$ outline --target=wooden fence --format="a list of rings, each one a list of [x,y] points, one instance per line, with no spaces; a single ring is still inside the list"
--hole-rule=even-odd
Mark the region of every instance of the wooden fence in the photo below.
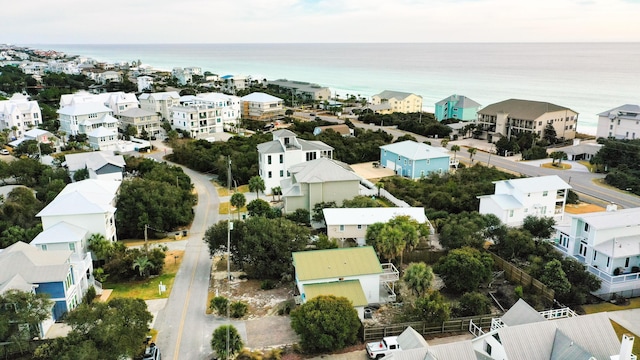
[[[521,285],[526,288],[533,289],[534,292],[541,295],[547,300],[552,303],[555,298],[555,294],[554,291],[541,282],[517,267],[493,253],[489,252],[493,259],[495,265],[504,271],[505,278],[510,281]]]
[[[364,327],[363,339],[365,342],[379,340],[386,336],[396,336],[402,333],[406,328],[410,326],[422,335],[428,335],[446,333],[469,332],[469,324],[471,320],[478,326],[484,328],[490,328],[492,318],[499,315],[483,315],[451,319],[440,324],[436,324],[425,322],[412,322],[372,327]]]

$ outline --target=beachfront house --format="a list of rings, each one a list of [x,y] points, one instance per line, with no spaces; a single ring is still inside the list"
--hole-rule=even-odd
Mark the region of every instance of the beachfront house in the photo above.
[[[331,90],[327,87],[323,87],[317,84],[300,81],[294,81],[283,79],[274,80],[268,81],[268,86],[273,86],[279,88],[280,93],[292,95],[304,102],[320,102],[329,101],[331,97]]]
[[[76,172],[83,169],[87,170],[89,175],[89,179],[118,181],[122,181],[125,167],[125,161],[123,155],[117,155],[112,151],[97,151],[69,154],[65,155],[65,161],[63,164],[68,170],[72,180]]]
[[[171,108],[180,105],[180,95],[175,91],[168,92],[142,93],[138,99],[142,109],[157,113],[161,118],[162,120],[169,121],[172,117]]]
[[[630,104],[626,104],[598,114],[598,121],[596,135],[596,137],[622,139],[635,139],[640,137],[640,106]]]
[[[0,131],[7,129],[9,132],[10,139],[14,139],[22,138],[27,130],[39,126],[42,122],[42,117],[41,110],[37,101],[31,101],[27,96],[16,93],[8,100],[0,100]]]
[[[570,140],[575,138],[578,113],[565,107],[546,102],[516,99],[511,99],[489,105],[478,111],[476,121],[477,129],[481,131],[480,137],[494,143],[502,137],[510,138],[520,133],[533,133],[542,138],[546,127],[552,125],[556,133],[557,139]]]
[[[411,140],[407,140],[401,142],[380,146],[380,163],[383,167],[394,170],[397,175],[413,179],[417,179],[426,176],[430,173],[443,173],[448,172],[451,167],[456,167],[458,160],[452,159],[445,148],[434,147],[423,143],[419,143]]]
[[[292,177],[281,181],[282,196],[284,203],[284,214],[293,213],[298,209],[307,209],[311,213],[316,204],[324,202],[334,202],[341,205],[344,200],[355,198],[359,193],[360,177],[354,173],[348,165],[324,157],[298,164],[287,168]]]
[[[158,113],[140,108],[136,107],[134,108],[130,108],[115,116],[120,120],[119,124],[119,128],[124,134],[129,126],[136,128],[136,136],[145,133],[149,136],[157,136],[161,131],[160,119]]]
[[[265,191],[268,195],[272,189],[281,185],[281,181],[290,178],[289,168],[300,163],[325,157],[328,158],[333,158],[333,148],[320,141],[315,141],[299,139],[296,134],[289,130],[281,129],[272,132],[272,141],[257,145],[258,155],[259,174],[265,184]]]
[[[631,208],[619,210],[615,205],[609,205],[606,212],[599,212],[570,215],[569,221],[556,226],[555,244],[557,249],[565,255],[576,259],[586,266],[589,272],[596,275],[601,281],[601,287],[593,294],[608,301],[615,294],[627,297],[635,297],[640,296],[640,220],[640,208]]]
[[[361,320],[364,319],[364,307],[369,304],[375,304],[395,302],[394,283],[399,280],[399,272],[392,263],[381,264],[372,246],[360,247],[309,251],[296,252],[292,254],[295,271],[295,281],[297,294],[295,298],[297,303],[304,303],[320,295],[331,295],[348,298],[356,309]]]
[[[477,112],[481,105],[468,97],[461,95],[456,95],[454,94],[440,101],[435,104],[435,110],[434,114],[437,121],[440,121],[448,119],[455,119],[463,121],[471,121],[475,120],[477,116]]]
[[[380,108],[378,112],[382,114],[387,113],[392,113],[396,112],[403,113],[416,113],[422,111],[422,96],[411,93],[396,91],[385,90],[382,92],[372,96],[371,100],[372,106],[383,105],[389,105],[389,110],[385,111]]]
[[[368,227],[375,223],[386,223],[396,216],[407,216],[421,224],[427,223],[428,221],[423,207],[380,207],[378,208],[327,208],[323,209],[323,213],[326,226],[327,236],[331,239],[335,239],[340,240],[340,244],[344,247],[345,241],[352,241],[359,246],[364,246]]]
[[[479,210],[480,214],[492,214],[498,217],[506,226],[521,226],[526,216],[550,217],[559,221],[563,219],[568,191],[573,187],[556,175],[545,176],[495,181],[495,194],[478,196],[480,201]]]
[[[283,100],[277,97],[265,93],[255,92],[241,98],[242,106],[242,117],[252,120],[257,120],[268,121],[278,119],[284,116]]]

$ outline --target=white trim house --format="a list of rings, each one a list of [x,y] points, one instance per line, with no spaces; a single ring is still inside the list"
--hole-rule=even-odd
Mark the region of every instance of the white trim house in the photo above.
[[[568,191],[573,187],[556,175],[546,176],[495,181],[495,194],[479,196],[480,201],[479,210],[480,214],[494,214],[505,224],[509,226],[521,226],[526,216],[549,217],[559,220],[563,219]]]
[[[626,104],[599,114],[596,136],[605,138],[626,139],[637,139],[640,135],[640,106],[638,105]]]

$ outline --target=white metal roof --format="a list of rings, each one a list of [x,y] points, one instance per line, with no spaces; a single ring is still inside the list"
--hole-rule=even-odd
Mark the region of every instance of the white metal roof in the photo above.
[[[370,225],[376,223],[385,223],[397,216],[408,216],[422,224],[426,222],[427,218],[423,207],[412,207],[408,208],[394,207],[381,207],[377,208],[327,208],[323,209],[326,226],[335,225]]]
[[[448,151],[444,148],[434,147],[423,143],[419,143],[411,140],[407,140],[398,143],[394,143],[382,146],[380,148],[410,159],[414,160],[431,159],[436,158],[449,157]]]
[[[319,183],[333,181],[359,181],[360,177],[353,172],[348,170],[336,161],[326,158],[321,158],[307,162],[297,164],[289,168],[289,172],[291,173],[297,183]]]
[[[631,208],[613,211],[599,212],[589,213],[580,215],[576,215],[573,217],[581,219],[595,229],[602,229],[619,228],[633,226],[638,226],[640,223],[640,207],[635,208]]]
[[[572,187],[558,176],[556,175],[550,175],[546,176],[543,176],[514,179],[504,180],[493,182],[496,183],[501,182],[523,193],[530,193],[548,191],[553,191],[563,189],[571,189]]]
[[[30,243],[31,245],[50,244],[59,243],[80,242],[87,236],[88,230],[63,221],[56,224],[37,235]]]
[[[283,100],[277,97],[264,93],[259,92],[255,92],[250,94],[249,94],[241,98],[242,101],[248,102],[269,103],[275,102],[279,102],[283,101]]]

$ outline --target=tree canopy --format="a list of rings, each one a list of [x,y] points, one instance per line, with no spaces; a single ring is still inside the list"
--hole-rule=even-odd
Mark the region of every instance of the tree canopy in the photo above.
[[[441,258],[434,270],[442,277],[447,288],[454,292],[459,293],[471,292],[477,289],[479,285],[490,280],[493,267],[493,260],[489,254],[474,248],[468,247],[451,250],[445,257]]]
[[[300,343],[305,350],[311,352],[334,351],[356,343],[361,325],[357,312],[349,300],[343,297],[337,297],[330,295],[322,295],[312,299],[291,312],[291,326],[300,337]]]
[[[227,359],[231,358],[241,350],[244,346],[242,339],[236,328],[232,325],[221,325],[214,330],[211,341],[211,347],[221,359]],[[228,344],[229,353],[227,353],[227,340]]]

